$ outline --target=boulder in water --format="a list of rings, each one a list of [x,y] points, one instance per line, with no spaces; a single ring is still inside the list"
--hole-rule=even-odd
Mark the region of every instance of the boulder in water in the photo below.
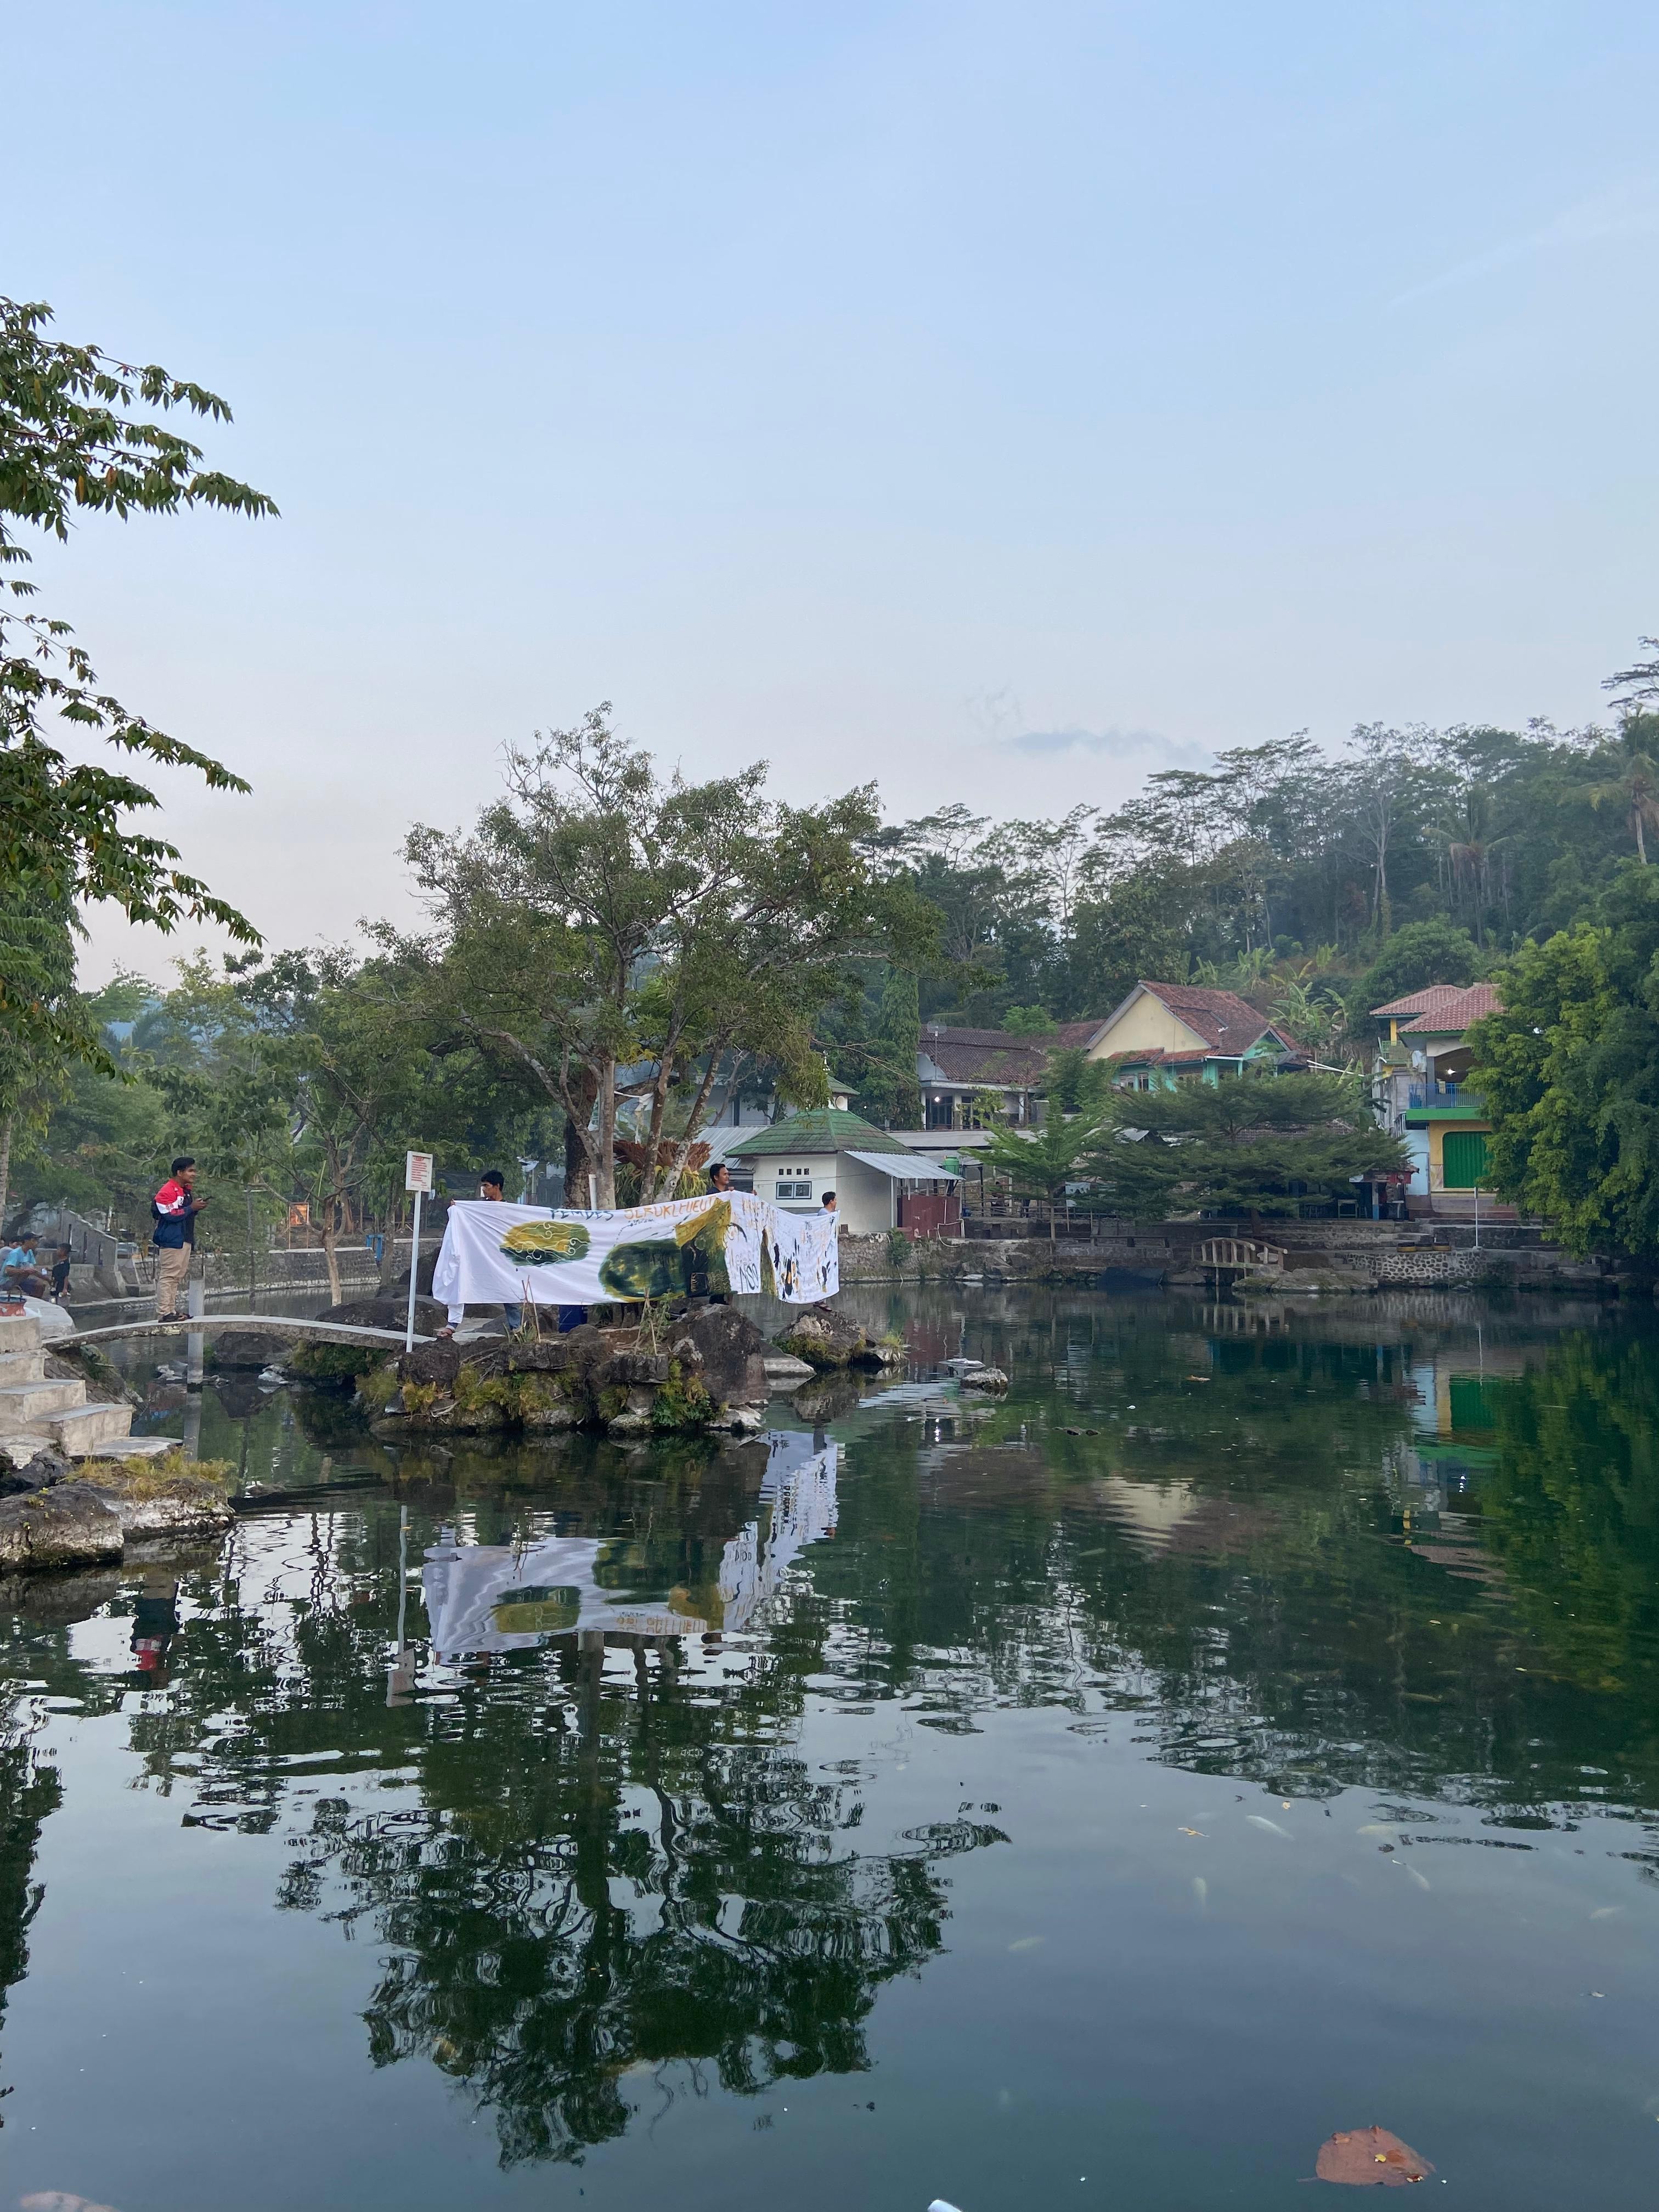
[[[125,1543],[121,1521],[106,1500],[90,1484],[78,1482],[58,1483],[31,1494],[0,1498],[0,1568],[32,1569],[73,1566],[118,1557]]]
[[[778,1348],[820,1370],[843,1368],[863,1358],[869,1342],[864,1328],[832,1305],[820,1302],[799,1313],[776,1340]]]

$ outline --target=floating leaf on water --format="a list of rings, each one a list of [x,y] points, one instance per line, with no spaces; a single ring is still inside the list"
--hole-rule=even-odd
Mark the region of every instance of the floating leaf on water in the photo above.
[[[1425,1891],[1429,1891],[1431,1887],[1430,1881],[1414,1867],[1402,1860],[1401,1863],[1411,1880]]]
[[[1365,2129],[1335,2133],[1321,2146],[1316,2164],[1317,2179],[1346,2185],[1401,2186],[1418,2183],[1434,2172],[1434,2166],[1390,2131],[1375,2125]]]
[[[1289,1832],[1271,1819],[1257,1814],[1247,1814],[1246,1819],[1249,1824],[1286,1840],[1293,1839]]]
[[[56,2191],[48,2191],[27,2195],[19,2199],[21,2212],[112,2212],[112,2208],[93,2203],[72,2193]]]

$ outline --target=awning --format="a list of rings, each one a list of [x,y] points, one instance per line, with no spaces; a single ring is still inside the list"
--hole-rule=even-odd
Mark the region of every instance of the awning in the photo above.
[[[897,1181],[956,1182],[960,1177],[935,1163],[910,1153],[867,1152],[849,1150],[845,1156],[875,1169]]]

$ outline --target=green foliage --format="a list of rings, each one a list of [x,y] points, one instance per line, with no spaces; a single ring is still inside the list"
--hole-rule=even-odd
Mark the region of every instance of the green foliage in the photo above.
[[[1504,1006],[1475,1028],[1470,1085],[1482,1097],[1493,1126],[1488,1146],[1490,1182],[1522,1209],[1544,1214],[1576,1251],[1615,1249],[1650,1260],[1659,1256],[1659,873],[1630,862],[1588,919],[1540,944],[1526,944],[1498,975]]]
[[[880,1127],[915,1128],[921,1125],[923,1110],[916,1070],[921,1042],[918,976],[913,969],[890,968],[882,991],[866,1069],[859,1085],[860,1109]]]
[[[1010,1006],[1004,1018],[1003,1027],[1011,1035],[1040,1036],[1054,1035],[1059,1026],[1052,1015],[1040,1005],[1033,1006]]]
[[[76,511],[168,514],[202,504],[258,516],[275,512],[269,500],[246,484],[203,466],[199,447],[137,410],[177,410],[226,422],[230,411],[215,394],[154,366],[141,368],[46,337],[47,307],[0,298],[0,1057],[48,1073],[99,1054],[95,1030],[79,1020],[51,980],[61,955],[45,951],[28,921],[65,928],[80,905],[111,902],[133,920],[169,931],[185,918],[213,921],[245,943],[258,940],[246,918],[177,866],[180,854],[168,841],[136,830],[131,817],[157,807],[155,794],[130,775],[70,757],[56,740],[60,725],[144,763],[195,770],[210,788],[246,790],[241,780],[207,755],[170,738],[97,689],[94,668],[64,622],[33,611],[34,586],[21,573],[32,558],[16,532],[20,523],[66,541]]]
[[[827,1079],[813,1018],[842,992],[854,958],[926,944],[929,933],[912,893],[880,876],[868,849],[878,825],[872,790],[859,790],[819,808],[793,808],[765,799],[763,765],[702,784],[659,780],[650,756],[628,749],[599,708],[574,727],[508,754],[508,795],[483,811],[471,837],[417,828],[407,847],[418,883],[440,911],[437,933],[407,955],[423,969],[425,1016],[438,1050],[457,1040],[514,1067],[557,1107],[602,1207],[612,1205],[618,1103],[637,1097],[649,1110],[641,1133],[655,1195],[676,1187],[719,1083],[764,1066],[789,1097],[822,1103]]]
[[[682,1432],[706,1426],[715,1408],[705,1385],[693,1374],[686,1373],[679,1359],[672,1360],[667,1380],[658,1387],[653,1409],[653,1425],[660,1431]]]
[[[909,1257],[913,1249],[912,1238],[902,1227],[894,1227],[886,1232],[887,1257],[892,1265],[902,1267]]]
[[[1443,916],[1405,924],[1392,935],[1353,990],[1352,1009],[1356,1024],[1364,1024],[1371,1007],[1388,1003],[1407,993],[1432,983],[1466,985],[1478,979],[1486,963],[1468,931]]]
[[[285,1357],[283,1364],[291,1374],[308,1382],[325,1387],[340,1387],[356,1383],[360,1377],[384,1365],[390,1355],[373,1347],[332,1342],[298,1342]]]
[[[1050,1109],[1069,1116],[1081,1113],[1098,1120],[1109,1093],[1115,1072],[1115,1062],[1089,1060],[1085,1048],[1067,1048],[1050,1054],[1046,1071],[1046,1094]]]
[[[1294,1215],[1303,1202],[1352,1196],[1352,1177],[1405,1166],[1405,1150],[1398,1139],[1377,1128],[1358,1080],[1313,1073],[1279,1077],[1249,1075],[1218,1084],[1187,1083],[1172,1091],[1114,1093],[1110,1119],[1089,1161],[1112,1210],[1136,1219],[1167,1218],[1204,1212]]]
[[[1097,1142],[1099,1124],[1092,1114],[1080,1114],[1071,1121],[1051,1110],[1047,1121],[1029,1134],[1002,1126],[991,1131],[988,1143],[977,1151],[978,1160],[986,1170],[1006,1179],[1017,1197],[1042,1200],[1048,1206],[1051,1235],[1055,1209],[1063,1206],[1067,1182],[1086,1180],[1090,1170],[1082,1164],[1091,1158]]]

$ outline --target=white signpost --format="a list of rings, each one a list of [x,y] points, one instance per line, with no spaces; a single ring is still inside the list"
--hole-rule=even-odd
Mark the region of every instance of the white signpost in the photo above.
[[[415,1317],[419,1269],[419,1238],[422,1196],[433,1191],[434,1155],[410,1151],[406,1153],[405,1190],[414,1194],[410,1273],[406,1324],[405,1352],[412,1352],[415,1333]]]

